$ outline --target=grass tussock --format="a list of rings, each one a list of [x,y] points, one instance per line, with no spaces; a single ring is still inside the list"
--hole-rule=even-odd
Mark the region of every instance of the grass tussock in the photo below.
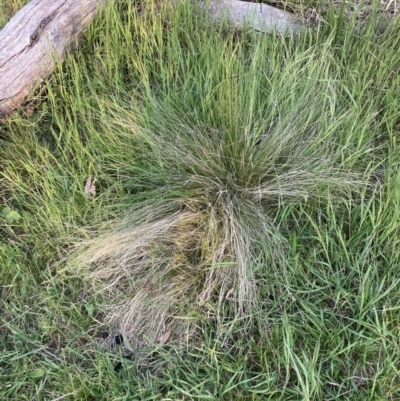
[[[134,90],[142,95],[129,96],[124,87],[118,96],[101,102],[98,117],[106,125],[101,129],[128,143],[125,151],[131,152],[132,178],[135,187],[142,186],[135,205],[115,227],[89,243],[85,251],[80,250],[74,265],[91,266],[92,276],[101,279],[112,303],[107,309],[110,320],[125,334],[155,340],[164,332],[171,329],[181,338],[194,319],[183,319],[191,310],[216,301],[218,317],[223,304],[229,304],[235,318],[250,320],[261,312],[260,286],[265,284],[253,270],[257,265],[278,275],[286,273],[290,259],[290,248],[277,220],[282,208],[308,203],[320,205],[335,199],[349,199],[372,179],[360,160],[360,169],[350,169],[344,158],[359,158],[372,150],[362,145],[355,157],[351,142],[345,146],[333,135],[353,118],[343,112],[334,116],[336,85],[323,69],[314,70],[315,61],[328,65],[329,58],[317,56],[314,50],[298,55],[282,68],[275,82],[264,70],[269,41],[250,34],[242,43],[229,36],[222,39],[223,31],[216,30],[205,18],[202,23],[186,20],[188,25],[195,24],[190,43],[176,28],[167,29],[164,37],[159,36],[161,22],[166,27],[178,12],[165,7],[149,17],[143,12],[134,25],[139,42],[132,50],[134,66],[133,73],[140,70],[141,82]],[[197,46],[213,63],[194,62],[193,48]],[[297,78],[290,74],[299,63],[302,67]],[[119,165],[120,170],[129,171],[129,165]],[[153,57],[159,57],[155,68]]]
[[[232,142],[232,132],[201,125],[195,115],[190,120],[161,104],[141,109],[119,107],[113,111],[114,119],[113,124],[116,136],[120,130],[138,144],[132,147],[137,156],[145,155],[149,170],[143,168],[139,180],[153,185],[153,189],[140,194],[141,198],[116,228],[90,242],[89,248],[78,255],[78,264],[92,266],[92,277],[100,278],[113,299],[109,311],[110,318],[124,334],[155,339],[171,328],[182,335],[193,320],[181,319],[196,305],[200,307],[213,300],[220,306],[224,303],[232,304],[236,317],[249,319],[261,310],[257,275],[252,272],[253,266],[260,265],[279,274],[285,274],[290,258],[288,244],[276,221],[280,207],[308,202],[323,202],[336,196],[353,196],[367,182],[361,173],[357,174],[341,165],[339,148],[330,140],[321,139],[317,117],[302,109],[298,101],[296,111],[291,110],[289,117],[279,118],[272,124],[260,118],[253,122],[254,127],[243,126],[237,133],[238,141]],[[154,169],[158,169],[159,179],[154,183]],[[252,116],[241,115],[247,122]],[[122,295],[123,302],[114,302]],[[183,329],[177,321],[185,322]]]

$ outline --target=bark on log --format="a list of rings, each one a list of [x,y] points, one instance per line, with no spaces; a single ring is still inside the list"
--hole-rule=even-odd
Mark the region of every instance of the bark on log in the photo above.
[[[80,34],[85,30],[87,25],[94,17],[100,6],[104,4],[106,0],[32,0],[15,15],[0,32],[0,116],[6,116],[22,103],[39,82],[47,78],[55,66],[57,59],[63,59],[66,53],[75,43]]]

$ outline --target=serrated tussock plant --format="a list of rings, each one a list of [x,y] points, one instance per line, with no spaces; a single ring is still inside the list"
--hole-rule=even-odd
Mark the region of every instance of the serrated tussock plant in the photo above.
[[[210,303],[215,303],[217,317],[221,318],[221,307],[229,303],[237,317],[250,318],[260,307],[257,275],[252,272],[252,266],[262,264],[264,268],[285,273],[289,258],[287,242],[275,221],[280,208],[284,205],[308,202],[337,194],[348,193],[361,185],[363,181],[340,167],[340,154],[333,143],[325,143],[319,139],[318,124],[309,124],[304,116],[305,110],[299,110],[267,127],[263,127],[262,121],[257,121],[255,132],[248,127],[243,127],[242,138],[232,141],[231,133],[223,128],[208,127],[197,120],[196,115],[182,116],[174,108],[155,102],[145,108],[135,107],[125,108],[108,105],[113,115],[113,123],[106,128],[115,130],[115,134],[129,139],[136,158],[141,160],[127,185],[146,189],[136,196],[138,200],[116,227],[88,244],[78,254],[78,264],[92,267],[92,275],[103,282],[113,301],[108,310],[109,316],[124,334],[155,340],[163,332],[172,329],[177,337],[182,337],[193,325],[190,315],[197,316],[205,311]]]
[[[242,33],[238,42],[226,27],[221,29],[201,18],[186,5],[176,10],[161,10],[133,23],[134,41],[127,35],[123,46],[132,46],[123,56],[135,85],[122,84],[100,100],[94,96],[100,137],[111,138],[113,150],[116,143],[125,155],[105,155],[104,160],[118,175],[131,195],[132,206],[118,222],[111,222],[105,233],[78,247],[71,259],[71,266],[89,267],[90,275],[101,283],[99,288],[107,294],[105,310],[108,317],[125,335],[155,341],[163,333],[172,330],[172,338],[181,338],[193,328],[201,316],[214,317],[218,322],[251,320],[263,309],[258,287],[268,285],[268,271],[284,276],[290,262],[290,248],[286,237],[291,218],[284,218],[286,227],[281,227],[281,210],[301,203],[317,207],[324,202],[354,195],[368,180],[362,156],[372,148],[368,144],[357,146],[351,139],[355,117],[338,102],[339,95],[346,92],[335,77],[335,62],[326,43],[325,51],[283,38],[271,38]]]

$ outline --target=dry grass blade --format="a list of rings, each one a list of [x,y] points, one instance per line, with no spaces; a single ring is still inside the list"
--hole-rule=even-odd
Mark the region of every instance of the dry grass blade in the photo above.
[[[171,334],[171,331],[168,331],[162,335],[158,340],[157,342],[159,345],[163,345],[166,344]]]
[[[95,184],[97,180],[98,179],[93,179],[89,176],[85,184],[84,190],[84,194],[86,198],[89,198],[96,195],[96,188]]]

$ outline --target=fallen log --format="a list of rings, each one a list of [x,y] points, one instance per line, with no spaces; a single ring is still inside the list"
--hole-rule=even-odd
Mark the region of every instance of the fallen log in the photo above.
[[[104,4],[106,0],[33,0],[16,13],[0,32],[0,116],[4,116],[10,113],[22,104],[32,90],[42,81],[48,77],[54,68],[58,60],[63,60],[67,52],[86,28],[88,23],[93,19],[100,6]]]
[[[240,27],[246,24],[256,31],[269,33],[273,31],[288,35],[297,34],[306,27],[296,19],[294,14],[265,4],[236,0],[212,0],[209,4],[209,11],[211,16],[217,20],[225,17],[234,27]]]
[[[106,0],[32,0],[16,14],[0,32],[0,117],[4,117],[13,111],[24,102],[33,89],[50,75],[57,62],[64,59],[67,51],[71,49],[101,6],[105,4]],[[234,26],[240,26],[246,23],[257,31],[267,32],[277,30],[283,33],[296,33],[303,27],[295,20],[293,15],[266,5],[233,0],[212,0],[209,4],[209,10],[214,18],[218,20],[225,15]]]

